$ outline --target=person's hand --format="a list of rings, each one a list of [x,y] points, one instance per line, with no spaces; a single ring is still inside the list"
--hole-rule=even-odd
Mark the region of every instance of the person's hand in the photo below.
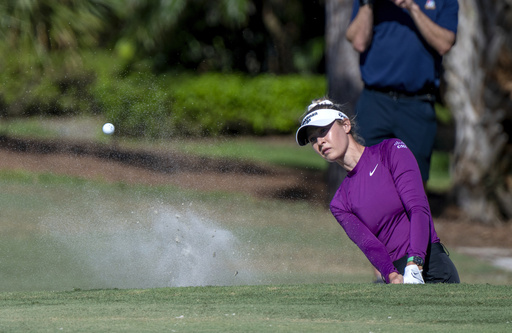
[[[388,275],[388,279],[391,284],[403,284],[404,282],[403,276],[401,274],[394,272],[393,272]]]
[[[424,281],[420,270],[418,266],[414,264],[410,265],[406,265],[405,270],[403,278],[403,283],[406,284],[424,284]]]
[[[412,0],[389,0],[392,2],[397,6],[401,8],[408,9],[406,10],[411,10],[412,6],[416,5],[414,1]]]

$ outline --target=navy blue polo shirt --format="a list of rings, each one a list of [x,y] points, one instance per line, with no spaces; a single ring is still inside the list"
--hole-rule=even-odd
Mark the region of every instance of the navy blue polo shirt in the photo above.
[[[385,88],[408,92],[417,92],[429,87],[438,86],[441,68],[442,58],[435,50],[431,48],[421,36],[407,10],[400,8],[388,0],[375,0],[374,9],[374,25],[372,42],[368,50],[360,55],[360,67],[362,79],[366,85],[381,88]],[[458,21],[458,0],[414,0],[425,14],[434,22],[444,28],[456,33]],[[354,19],[359,9],[359,0],[354,0],[352,19]]]

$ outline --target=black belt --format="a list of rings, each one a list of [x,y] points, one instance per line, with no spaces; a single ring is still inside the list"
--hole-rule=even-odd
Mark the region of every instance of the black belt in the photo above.
[[[365,89],[382,93],[389,95],[392,99],[408,98],[412,98],[430,102],[435,102],[435,88],[428,88],[415,92],[399,91],[394,89],[388,88],[379,87],[371,86],[365,86]]]

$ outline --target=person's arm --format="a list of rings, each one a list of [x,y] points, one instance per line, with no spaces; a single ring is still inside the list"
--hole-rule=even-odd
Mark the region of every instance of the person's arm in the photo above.
[[[360,1],[363,2],[367,2],[369,3],[359,7],[357,14],[348,27],[346,32],[346,36],[347,40],[351,43],[353,47],[357,52],[361,53],[365,51],[371,43],[373,35],[373,8],[372,1]]]
[[[441,55],[446,54],[451,48],[455,44],[456,36],[454,32],[440,26],[431,20],[420,8],[413,0],[390,0],[400,7],[408,10],[416,26],[427,43]]]
[[[359,248],[365,255],[372,265],[377,268],[385,279],[387,283],[403,283],[403,277],[394,266],[392,261],[385,246],[356,216],[337,207],[331,205],[331,211],[338,222],[344,229],[347,235]]]
[[[390,141],[390,146],[387,154],[389,169],[394,180],[396,188],[410,222],[409,243],[408,256],[418,256],[425,260],[426,253],[430,237],[431,214],[429,205],[423,185],[421,176],[418,165],[414,156],[404,143],[397,139],[396,141]]]

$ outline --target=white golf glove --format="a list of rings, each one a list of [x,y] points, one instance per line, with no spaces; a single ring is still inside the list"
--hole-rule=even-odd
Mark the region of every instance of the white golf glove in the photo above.
[[[424,284],[424,281],[421,272],[418,267],[417,265],[407,265],[405,268],[404,277],[403,275],[404,284]]]

